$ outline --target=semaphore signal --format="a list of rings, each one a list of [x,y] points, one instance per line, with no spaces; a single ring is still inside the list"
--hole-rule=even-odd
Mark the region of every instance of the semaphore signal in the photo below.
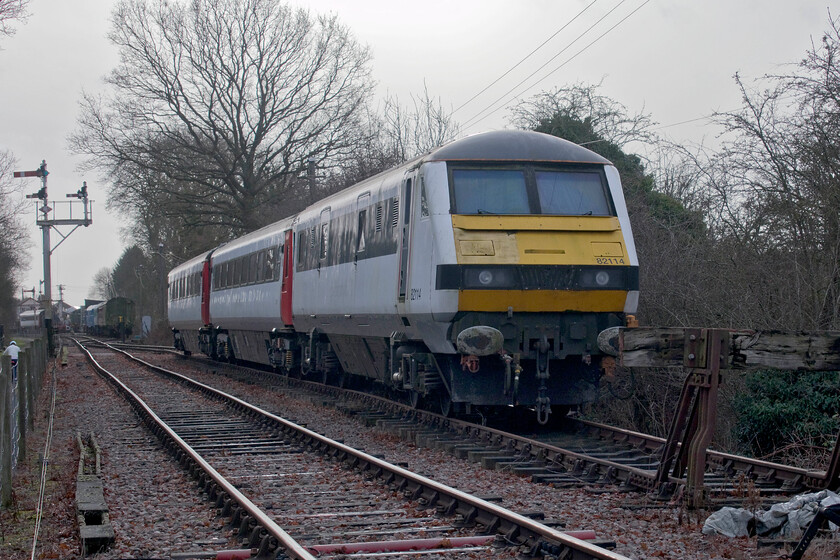
[[[66,198],[78,198],[82,205],[81,218],[73,218],[73,206],[80,203],[72,201],[54,202],[52,207],[48,202],[47,179],[48,174],[46,161],[44,159],[38,169],[31,171],[15,171],[13,175],[17,178],[40,178],[42,182],[41,188],[35,193],[25,196],[30,199],[36,199],[36,224],[42,228],[43,244],[44,284],[45,284],[44,299],[45,306],[44,326],[47,333],[48,343],[50,353],[54,354],[55,347],[53,338],[52,325],[51,277],[50,257],[53,251],[71,234],[80,226],[88,226],[92,224],[92,201],[88,201],[88,194],[86,182],[76,193],[68,194]],[[56,232],[63,238],[53,248],[50,241],[50,230],[63,225],[70,225],[75,227],[65,235],[56,228]],[[53,213],[52,219],[49,214],[59,208],[67,208],[66,216],[59,218]]]

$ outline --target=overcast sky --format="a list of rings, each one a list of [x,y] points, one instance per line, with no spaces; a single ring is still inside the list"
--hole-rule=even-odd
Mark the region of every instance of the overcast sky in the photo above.
[[[738,107],[741,99],[732,78],[736,71],[748,80],[782,70],[786,64],[799,62],[813,41],[818,42],[828,23],[828,0],[707,0],[700,2],[665,0],[597,0],[585,13],[497,84],[453,115],[464,124],[499,98],[525,97],[563,85],[603,82],[602,93],[624,104],[632,112],[645,109],[671,139],[685,143],[713,139],[717,131],[703,120],[670,126]],[[31,15],[14,36],[0,40],[0,149],[11,150],[18,160],[17,170],[35,170],[43,158],[48,162],[50,199],[63,200],[87,181],[94,205],[93,226],[75,231],[52,255],[53,298],[58,299],[58,284],[65,285],[65,300],[74,305],[82,304],[97,269],[113,266],[127,244],[120,234],[120,218],[106,210],[108,178],[78,172],[79,159],[67,151],[67,136],[75,129],[80,91],[101,92],[104,77],[117,63],[118,52],[106,39],[113,0],[30,0]],[[319,13],[334,12],[373,53],[372,69],[380,92],[399,96],[406,103],[425,86],[448,107],[457,109],[559,30],[593,0],[425,0],[407,3],[390,0],[299,0],[292,3]],[[24,288],[38,288],[43,274],[40,230],[35,226],[34,203],[24,218],[33,242]],[[498,110],[463,131],[469,133],[505,127],[508,111]],[[514,86],[565,49],[562,53],[521,86]],[[570,46],[584,31],[615,7],[610,15]],[[38,180],[27,180],[26,193],[39,189]],[[53,247],[62,238],[53,232]]]

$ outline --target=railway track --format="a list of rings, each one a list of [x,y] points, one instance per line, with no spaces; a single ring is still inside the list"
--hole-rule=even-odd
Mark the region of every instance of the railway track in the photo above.
[[[379,396],[292,378],[280,377],[272,373],[244,368],[248,375],[326,394],[342,404],[346,412],[363,416],[370,410],[376,412],[371,418],[385,429],[425,446],[445,449],[463,457],[472,458],[490,468],[506,469],[531,478],[536,482],[549,483],[557,486],[610,485],[647,492],[662,500],[670,500],[680,495],[686,479],[659,474],[661,452],[665,443],[664,438],[575,418],[564,430],[534,432],[531,427],[513,432],[478,422],[445,417]],[[709,450],[707,456],[705,483],[711,504],[717,506],[737,504],[758,491],[767,501],[805,491],[821,490],[825,484],[825,473]],[[213,370],[228,369],[235,372],[238,367],[211,362]],[[387,417],[377,416],[387,412]]]
[[[622,489],[644,491],[661,500],[671,500],[680,495],[686,479],[670,476],[658,480],[659,459],[665,440],[659,437],[584,420],[575,419],[563,430],[535,433],[529,428],[521,429],[516,433],[474,421],[446,417],[397,402],[389,398],[299,379],[278,376],[272,373],[215,362],[207,362],[200,357],[196,360],[214,371],[222,371],[242,379],[255,376],[262,382],[306,389],[330,397],[349,413],[359,415],[366,422],[379,423],[383,428],[421,445],[444,449],[462,457],[472,458],[490,468],[509,470],[555,486],[612,485]],[[705,483],[712,506],[736,505],[746,498],[754,499],[756,492],[769,501],[795,493],[823,489],[825,482],[824,473],[715,451],[708,450]]]
[[[579,559],[620,559],[625,558],[579,538],[593,535],[566,533],[453,488],[448,487],[316,433],[210,387],[145,362],[128,363],[111,349],[87,348],[79,344],[95,368],[123,393],[138,413],[198,481],[224,515],[229,516],[245,546],[258,549],[261,556],[276,556],[278,551],[290,558],[310,559],[317,555],[344,554],[353,551],[392,551],[446,547],[446,557],[462,557],[480,550],[482,557],[509,556],[511,548],[537,555]]]

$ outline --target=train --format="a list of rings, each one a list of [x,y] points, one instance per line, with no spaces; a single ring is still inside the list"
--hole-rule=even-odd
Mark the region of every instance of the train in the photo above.
[[[406,397],[411,404],[443,413],[485,413],[519,407],[531,409],[544,424],[554,408],[563,410],[595,400],[607,360],[599,350],[596,335],[607,328],[632,323],[639,299],[638,259],[618,171],[608,160],[583,147],[554,136],[523,130],[499,130],[464,137],[313,203],[300,212],[193,257],[168,272],[168,313],[176,347],[186,353],[199,352],[218,360],[251,362],[268,366],[285,375],[305,376],[328,384],[364,379]]]
[[[90,334],[124,339],[132,335],[135,318],[135,302],[127,297],[115,297],[103,302],[95,303],[87,307],[82,313],[85,333]]]

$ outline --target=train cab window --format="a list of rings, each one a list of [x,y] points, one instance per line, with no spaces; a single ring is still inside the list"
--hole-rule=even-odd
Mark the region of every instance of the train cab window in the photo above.
[[[452,180],[455,208],[455,212],[459,214],[531,214],[528,195],[525,172],[520,169],[453,169],[452,174]]]
[[[586,215],[607,216],[611,214],[610,207],[601,174],[597,172],[557,171],[536,171],[535,175],[540,204],[541,213],[546,214],[580,216]]]

